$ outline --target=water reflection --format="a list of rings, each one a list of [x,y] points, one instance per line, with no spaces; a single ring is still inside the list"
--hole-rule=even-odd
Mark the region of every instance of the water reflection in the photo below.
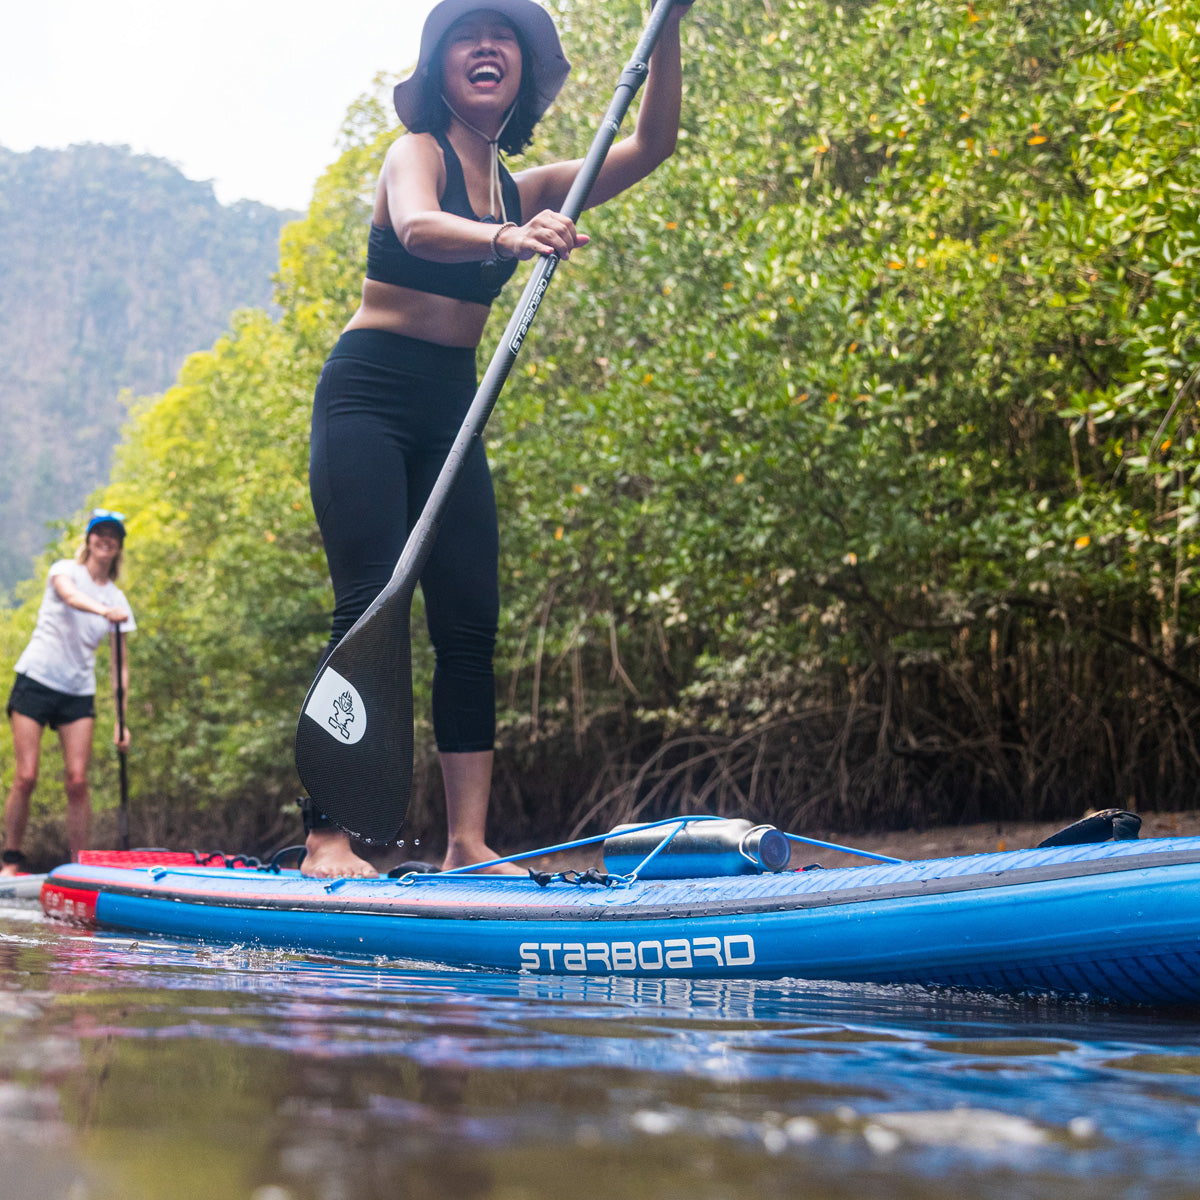
[[[608,1198],[831,1197],[1088,1196],[1191,1197],[1200,1157],[1200,1061],[1194,1016],[905,988],[714,980],[551,979],[428,970],[412,964],[341,964],[273,951],[168,944],[63,931],[28,914],[0,914],[0,1156],[5,1200],[162,1198],[520,1200],[593,1190]]]

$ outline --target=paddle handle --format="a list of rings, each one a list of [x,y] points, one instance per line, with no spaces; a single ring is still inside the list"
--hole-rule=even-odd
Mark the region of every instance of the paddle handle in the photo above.
[[[481,435],[542,302],[560,260],[556,255],[545,255],[538,260],[487,369],[422,512],[412,530],[390,579],[356,624],[365,624],[389,599],[403,589],[411,596],[435,540],[440,520],[472,443]],[[672,0],[660,0],[654,5],[632,56],[621,75],[608,108],[560,211],[574,222],[580,216],[630,104],[648,75],[650,59],[673,6]]]

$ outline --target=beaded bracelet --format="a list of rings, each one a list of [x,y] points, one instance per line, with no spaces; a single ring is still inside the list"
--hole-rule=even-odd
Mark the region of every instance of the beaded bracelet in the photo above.
[[[506,228],[517,228],[516,222],[506,221],[497,227],[491,238],[490,249],[490,258],[486,260],[488,264],[494,264],[510,260],[514,255],[501,256],[499,249],[499,238]]]

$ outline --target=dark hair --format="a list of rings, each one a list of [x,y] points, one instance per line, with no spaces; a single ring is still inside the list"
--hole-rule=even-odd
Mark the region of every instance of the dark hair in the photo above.
[[[498,146],[505,154],[518,154],[530,144],[538,118],[536,88],[532,68],[532,57],[524,37],[513,27],[522,59],[522,76],[514,111],[499,138]],[[420,83],[414,120],[407,127],[411,133],[444,133],[449,126],[451,113],[443,97],[443,63],[446,38],[442,38],[430,59]]]

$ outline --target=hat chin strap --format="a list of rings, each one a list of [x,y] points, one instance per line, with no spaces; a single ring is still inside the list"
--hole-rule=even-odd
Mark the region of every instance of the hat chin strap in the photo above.
[[[443,92],[441,98],[454,117],[470,131],[474,133],[488,143],[490,151],[489,214],[495,217],[498,206],[500,222],[508,222],[500,179],[499,153],[498,146],[499,139],[514,113],[516,108],[516,102],[511,106],[500,125],[495,138],[489,138],[487,134],[469,122],[457,111]]]

